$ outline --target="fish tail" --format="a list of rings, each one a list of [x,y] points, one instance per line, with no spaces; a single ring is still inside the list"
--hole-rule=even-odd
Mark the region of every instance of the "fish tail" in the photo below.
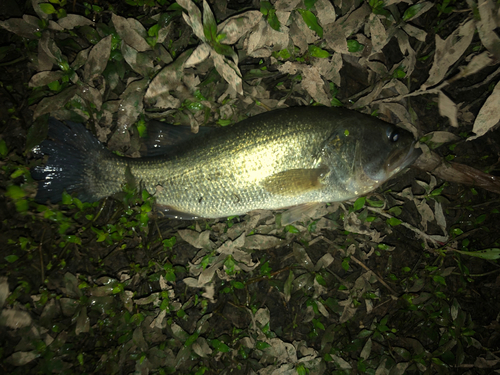
[[[101,199],[104,195],[99,193],[96,182],[96,174],[100,161],[114,155],[108,150],[81,124],[68,121],[62,122],[54,118],[50,118],[48,123],[49,127],[48,139],[44,140],[34,151],[50,157],[45,165],[35,167],[31,173],[33,178],[39,181],[38,189],[35,201],[44,205],[48,201],[55,203],[60,202],[64,191],[75,196],[83,202],[92,202]]]

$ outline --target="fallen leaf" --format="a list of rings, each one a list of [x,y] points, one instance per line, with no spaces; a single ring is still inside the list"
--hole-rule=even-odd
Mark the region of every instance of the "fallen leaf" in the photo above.
[[[183,230],[179,230],[178,233],[183,240],[187,242],[191,245],[199,249],[209,249],[212,247],[212,243],[209,238],[210,236],[210,231],[206,231],[199,233],[192,230],[187,229]]]
[[[497,83],[493,91],[484,104],[480,110],[474,123],[472,131],[477,135],[467,138],[467,141],[470,141],[479,137],[483,135],[487,132],[492,129],[497,125],[500,120],[500,112],[498,109],[500,105],[500,83]]]
[[[59,19],[57,22],[63,29],[70,30],[76,27],[79,27],[87,25],[94,25],[94,22],[83,16],[75,14],[68,14],[63,18]]]
[[[387,43],[388,42],[387,33],[379,17],[372,13],[369,17],[368,24],[370,28],[371,37],[373,48],[373,53],[380,52]]]
[[[475,73],[483,69],[484,68],[492,65],[493,61],[489,55],[489,52],[486,51],[478,55],[474,55],[466,67],[461,67],[461,72],[448,81],[452,82],[458,79],[466,77]]]
[[[140,52],[146,51],[151,49],[150,45],[145,41],[146,31],[140,22],[132,18],[127,19],[123,17],[117,15],[113,13],[112,16],[112,22],[115,27],[117,32],[122,39],[130,46],[136,50]]]
[[[112,35],[109,35],[98,42],[90,51],[87,58],[84,68],[83,80],[88,83],[92,82],[92,80],[100,75],[105,70],[110,56],[111,50]]]
[[[443,41],[438,34],[435,35],[436,44],[436,50],[434,56],[434,61],[429,73],[429,77],[425,83],[420,87],[423,90],[435,85],[442,81],[448,71],[448,68],[454,64],[462,55],[471,43],[474,33],[474,20],[470,20],[458,28]]]
[[[477,30],[482,43],[491,54],[498,60],[500,59],[500,39],[496,33],[495,30],[499,27],[497,11],[495,3],[491,0],[478,0],[477,8],[481,19],[477,23]]]
[[[439,91],[438,103],[440,115],[446,117],[450,120],[450,124],[454,127],[458,127],[457,112],[457,107],[455,103],[450,99],[441,91]]]

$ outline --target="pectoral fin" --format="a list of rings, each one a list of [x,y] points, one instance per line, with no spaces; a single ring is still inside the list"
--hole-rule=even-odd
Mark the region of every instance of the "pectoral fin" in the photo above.
[[[314,169],[294,169],[277,173],[266,178],[262,183],[265,189],[270,193],[278,195],[291,197],[322,188],[322,178],[328,171],[327,166]]]

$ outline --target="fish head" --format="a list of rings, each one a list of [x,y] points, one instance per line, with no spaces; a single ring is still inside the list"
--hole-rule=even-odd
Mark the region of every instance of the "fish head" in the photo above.
[[[387,180],[402,170],[410,165],[420,156],[421,152],[420,148],[415,148],[416,142],[413,136],[409,131],[388,123],[381,121],[376,124],[368,125],[361,130],[360,138],[357,142],[356,151],[358,161],[363,173],[371,180],[383,182]]]
[[[361,122],[353,121],[335,129],[323,147],[319,164],[327,167],[328,171],[323,178],[324,184],[332,188],[339,188],[344,193],[338,198],[347,199],[368,193],[414,162],[421,153],[421,149],[415,148],[416,142],[412,134],[406,130],[373,117],[364,115]]]

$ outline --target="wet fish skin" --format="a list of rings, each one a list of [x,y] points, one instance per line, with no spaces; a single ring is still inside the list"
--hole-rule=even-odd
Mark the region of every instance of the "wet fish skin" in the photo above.
[[[141,158],[120,157],[108,151],[80,124],[70,123],[64,124],[51,119],[49,135],[54,139],[45,141],[40,145],[40,151],[49,155],[48,164],[34,171],[33,178],[41,180],[36,200],[44,203],[48,200],[55,202],[59,201],[63,188],[84,201],[95,201],[121,191],[129,175],[150,193],[155,195],[157,204],[173,216],[215,218],[243,214],[256,209],[276,209],[312,202],[325,202],[342,201],[368,193],[414,161],[421,151],[414,148],[414,140],[411,133],[371,116],[341,108],[311,107],[294,107],[257,115],[231,126],[215,129],[207,134],[192,137],[167,151],[164,156]]]

